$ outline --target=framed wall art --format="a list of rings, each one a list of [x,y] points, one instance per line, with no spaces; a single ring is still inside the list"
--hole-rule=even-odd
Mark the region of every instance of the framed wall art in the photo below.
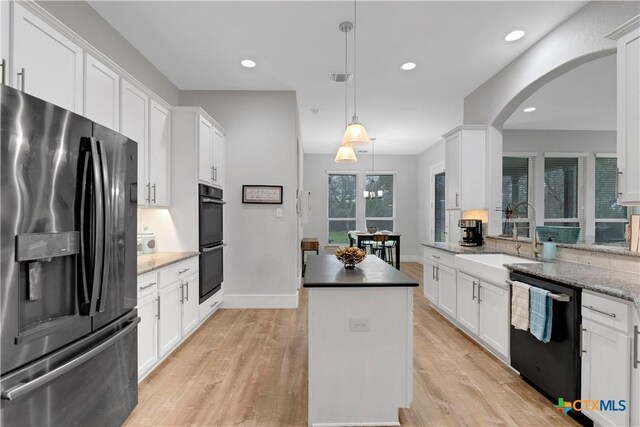
[[[242,190],[242,202],[248,204],[283,204],[283,186],[265,185],[243,185]]]

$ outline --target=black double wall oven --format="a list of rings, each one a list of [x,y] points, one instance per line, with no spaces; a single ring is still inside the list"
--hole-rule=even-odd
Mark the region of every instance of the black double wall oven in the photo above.
[[[199,244],[200,248],[199,265],[200,274],[199,303],[203,302],[221,290],[223,279],[223,252],[226,245],[223,241],[223,207],[225,203],[223,199],[223,191],[217,188],[199,184]]]

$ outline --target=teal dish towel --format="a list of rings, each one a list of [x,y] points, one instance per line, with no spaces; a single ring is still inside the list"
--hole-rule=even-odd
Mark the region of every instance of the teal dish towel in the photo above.
[[[530,332],[539,340],[545,343],[549,342],[551,338],[552,322],[552,311],[553,313],[552,299],[548,297],[550,291],[534,287],[530,287]]]

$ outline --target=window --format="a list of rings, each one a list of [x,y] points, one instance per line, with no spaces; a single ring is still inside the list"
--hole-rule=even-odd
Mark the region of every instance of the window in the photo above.
[[[356,199],[357,175],[353,174],[329,174],[328,179],[328,217],[329,221],[328,239],[328,243],[349,244],[348,231],[356,229]]]
[[[579,192],[580,187],[579,182],[581,170],[580,161],[578,157],[545,157],[544,180],[544,224],[554,226],[563,226],[580,227],[583,231],[582,220],[579,216],[579,208],[581,200]]]
[[[529,174],[529,166],[530,160],[526,157],[503,157],[502,190],[502,200],[503,218],[506,218],[506,210],[515,208],[519,204],[525,202],[529,202],[529,187],[530,183]],[[527,205],[519,206],[514,214],[518,219],[516,223],[518,227],[518,236],[529,237],[529,208]],[[504,220],[502,230],[502,234],[507,235],[513,235],[513,223]]]
[[[595,242],[599,243],[624,242],[624,230],[627,219],[627,212],[626,207],[617,205],[616,196],[617,159],[613,157],[596,157],[595,164]]]
[[[434,242],[446,242],[446,217],[445,196],[446,183],[445,172],[434,174]]]
[[[365,175],[365,189],[372,191],[377,191],[382,190],[384,196],[379,199],[365,199],[365,219],[366,227],[376,227],[380,230],[394,231],[394,175],[390,174],[384,175]]]

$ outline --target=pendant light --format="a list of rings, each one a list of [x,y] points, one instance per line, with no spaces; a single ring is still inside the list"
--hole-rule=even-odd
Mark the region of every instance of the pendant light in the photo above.
[[[358,161],[352,145],[342,143],[339,148],[335,158],[333,162],[340,163],[355,163]],[[340,31],[344,32],[345,36],[345,81],[344,80],[345,88],[345,127],[347,123],[347,106],[348,100],[347,83],[348,79],[346,77],[348,75],[347,68],[347,61],[348,57],[347,44],[348,39],[347,34],[353,28],[353,24],[350,22],[342,22],[339,26]]]
[[[365,190],[363,193],[365,199],[371,200],[374,199],[379,199],[383,198],[384,194],[383,190],[379,190],[375,191],[370,189],[371,190]],[[376,138],[371,138],[372,154],[372,172],[371,176],[375,174],[375,145],[374,145]],[[373,187],[372,183],[369,188]]]
[[[353,147],[364,147],[370,142],[364,125],[358,121],[357,112],[356,95],[357,83],[356,85],[357,69],[357,8],[356,1],[354,0],[354,72],[353,76],[354,84],[354,112],[352,121],[346,128],[342,141],[342,145],[349,145]]]

